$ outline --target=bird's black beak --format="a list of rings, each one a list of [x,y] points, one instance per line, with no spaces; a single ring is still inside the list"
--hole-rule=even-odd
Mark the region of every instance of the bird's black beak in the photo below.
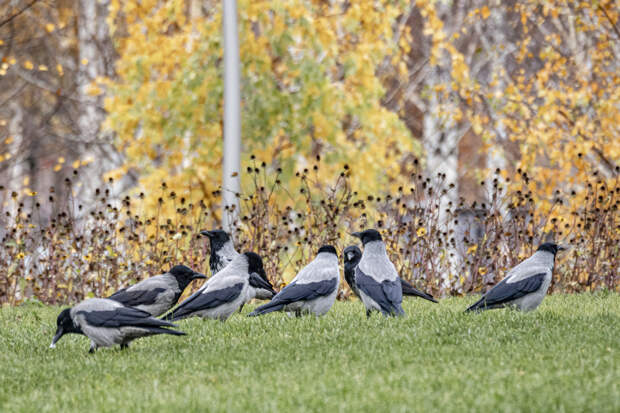
[[[570,247],[571,246],[563,245],[558,245],[558,251],[565,251],[569,249]]]
[[[255,273],[251,273],[250,275],[249,282],[252,287],[257,288],[263,289],[269,291],[275,295],[276,293],[271,284],[260,276],[259,274]]]
[[[350,234],[350,235],[355,237],[361,239],[361,232],[354,232]]]
[[[205,279],[207,278],[204,274],[195,272],[192,277],[192,280],[201,279]]]
[[[49,347],[54,349],[56,344],[65,333],[61,325],[57,329],[57,330]]]
[[[210,238],[214,235],[213,234],[211,231],[206,230],[202,230],[201,232],[200,230],[200,234],[204,236],[206,236]]]

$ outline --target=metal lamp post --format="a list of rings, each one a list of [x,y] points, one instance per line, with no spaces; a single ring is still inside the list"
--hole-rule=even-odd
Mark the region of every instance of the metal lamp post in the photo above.
[[[223,197],[222,214],[224,230],[231,232],[235,221],[239,213],[239,200],[237,196],[240,191],[240,171],[241,133],[240,104],[240,72],[239,49],[237,26],[237,11],[236,0],[223,0],[223,15],[224,79],[224,131],[222,193]]]

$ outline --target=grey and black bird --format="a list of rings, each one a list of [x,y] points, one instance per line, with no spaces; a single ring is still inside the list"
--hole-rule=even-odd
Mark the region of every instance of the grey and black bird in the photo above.
[[[245,252],[232,260],[230,264],[213,276],[195,293],[184,301],[164,318],[173,321],[195,316],[225,321],[246,302],[250,299],[251,294],[250,289],[250,281],[264,289],[269,289],[270,285],[264,281],[265,274],[261,257],[257,254],[252,252]]]
[[[361,259],[355,270],[355,282],[362,301],[366,309],[366,314],[369,318],[372,311],[379,311],[385,316],[399,316],[405,314],[402,305],[402,287],[400,278],[393,264],[389,258],[380,233],[372,228],[351,234],[360,239],[364,247]]]
[[[102,298],[94,298],[85,300],[73,307],[63,310],[57,318],[57,329],[50,346],[54,348],[59,339],[66,334],[72,333],[85,335],[92,341],[89,352],[93,352],[99,347],[110,347],[116,345],[126,348],[130,342],[138,338],[159,334],[186,335],[182,332],[168,328],[177,326],[169,322],[152,317],[149,313],[132,307],[127,307],[113,300]]]
[[[358,288],[355,282],[355,270],[362,256],[361,250],[357,246],[353,245],[345,248],[343,252],[344,260],[344,270],[345,280],[356,296],[361,299]],[[418,297],[437,303],[433,296],[418,290],[408,282],[402,278],[400,279],[403,296],[409,296]]]
[[[328,312],[335,300],[340,280],[339,265],[336,249],[330,245],[321,246],[314,260],[301,269],[293,280],[280,291],[270,302],[255,309],[249,316],[256,316],[278,311],[294,312],[298,316],[307,313],[321,316]]]
[[[203,230],[199,233],[204,236],[208,237],[210,245],[210,255],[209,262],[211,273],[211,275],[214,275],[223,269],[235,258],[240,254],[235,249],[231,237],[226,231],[220,230]]]
[[[208,231],[204,230],[199,233],[208,237],[210,242],[210,250],[211,252],[209,261],[211,273],[213,276],[223,269],[235,258],[240,254],[235,249],[232,241],[228,233],[222,230],[212,230]],[[250,295],[250,299],[255,298],[262,300],[270,300],[274,295],[273,287],[265,273],[262,276],[264,283],[260,285],[253,279],[250,280],[250,286],[249,291]],[[260,287],[266,283],[269,287],[267,288]]]
[[[148,278],[131,286],[116,292],[108,298],[124,305],[134,307],[147,312],[152,316],[157,317],[168,311],[175,305],[185,289],[193,280],[207,278],[202,274],[194,271],[188,267],[183,265],[176,265],[166,273]]]
[[[525,312],[533,310],[539,306],[546,294],[551,282],[556,253],[564,248],[552,243],[542,243],[532,256],[526,259],[510,270],[505,278],[483,295],[484,296],[465,311],[479,311],[507,307],[512,307]]]

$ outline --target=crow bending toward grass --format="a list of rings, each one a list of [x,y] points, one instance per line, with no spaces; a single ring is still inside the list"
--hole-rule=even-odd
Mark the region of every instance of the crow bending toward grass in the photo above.
[[[83,301],[72,308],[64,309],[57,318],[57,329],[50,346],[52,349],[63,335],[71,333],[85,335],[91,340],[90,353],[94,352],[99,347],[109,347],[120,344],[121,349],[128,347],[129,343],[138,338],[159,334],[185,335],[185,333],[169,329],[169,327],[177,327],[173,324],[153,317],[147,312],[134,308],[125,306],[111,299],[94,298]]]
[[[466,312],[502,308],[508,306],[524,311],[530,311],[536,309],[543,300],[550,285],[554,266],[555,257],[558,251],[565,249],[553,243],[543,243],[534,254],[510,270],[505,278],[483,295],[481,299],[468,308]]]
[[[319,249],[316,257],[297,274],[293,281],[281,290],[270,302],[255,309],[249,316],[257,316],[276,311],[288,311],[293,312],[298,316],[305,313],[310,313],[320,317],[328,312],[335,300],[339,283],[339,270],[337,252],[333,246],[325,245]]]
[[[206,279],[205,275],[195,272],[188,267],[183,265],[177,265],[167,272],[163,274],[151,277],[138,283],[124,289],[120,290],[108,297],[110,299],[118,302],[126,306],[130,306],[148,312],[151,316],[158,317],[168,311],[175,305],[185,289],[194,279]]]
[[[171,312],[163,318],[174,321],[195,316],[225,321],[246,302],[250,299],[251,295],[249,290],[251,282],[265,289],[271,288],[264,280],[265,275],[262,260],[258,255],[252,252],[246,252],[233,259],[229,265],[210,278],[198,291],[185,300]]]

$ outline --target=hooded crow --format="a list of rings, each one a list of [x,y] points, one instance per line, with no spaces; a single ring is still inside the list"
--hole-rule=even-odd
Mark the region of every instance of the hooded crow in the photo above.
[[[228,233],[222,230],[214,230],[208,231],[204,230],[199,233],[208,237],[210,241],[210,247],[211,253],[209,262],[210,266],[211,274],[214,275],[226,267],[239,254],[235,249],[231,239]],[[250,279],[250,286],[249,291],[251,297],[247,300],[254,298],[265,300],[271,299],[275,293],[271,284],[264,272],[262,276],[264,282],[269,285],[269,288],[262,288],[254,279]]]
[[[205,275],[195,272],[188,267],[183,265],[177,265],[166,273],[151,277],[136,284],[121,290],[113,294],[108,298],[118,302],[126,306],[130,306],[148,312],[152,316],[157,317],[171,309],[177,302],[184,290],[192,280],[199,279],[206,279]]]
[[[343,251],[344,259],[344,267],[345,279],[347,283],[356,296],[361,299],[357,285],[355,283],[355,270],[362,256],[361,250],[356,246],[349,246]],[[415,288],[408,282],[401,278],[400,279],[402,290],[402,294],[406,296],[413,296],[418,297],[437,303],[433,296],[418,290]]]
[[[292,311],[298,316],[304,313],[310,313],[321,316],[328,312],[335,300],[340,279],[338,258],[336,250],[333,246],[325,245],[318,250],[316,258],[302,269],[291,282],[278,293],[270,302],[255,309],[249,316],[256,316],[265,314],[275,311]]]
[[[232,241],[228,233],[222,230],[201,230],[200,234],[209,238],[211,255],[209,261],[211,275],[214,275],[226,267],[233,259],[240,254],[235,249]]]
[[[368,318],[373,310],[380,311],[384,316],[405,315],[402,305],[402,288],[400,278],[393,264],[388,257],[385,245],[379,232],[373,229],[369,229],[364,231],[351,234],[360,239],[365,247],[360,261],[355,270],[355,281],[362,301],[366,308],[366,314]]]
[[[558,251],[566,249],[553,243],[542,243],[534,254],[510,270],[505,278],[483,295],[484,296],[465,311],[479,311],[509,306],[525,312],[533,310],[539,306],[546,294],[551,282],[555,258]]]
[[[118,344],[125,349],[131,341],[138,338],[158,334],[185,335],[183,332],[167,329],[167,327],[177,327],[173,324],[153,317],[147,312],[134,308],[125,306],[113,300],[102,298],[91,298],[83,301],[74,307],[63,310],[57,318],[57,329],[49,348],[54,348],[59,339],[65,334],[72,333],[85,335],[91,340],[90,353],[94,352],[99,347],[110,347]]]
[[[356,246],[352,245],[345,248],[343,252],[344,266],[344,276],[345,280],[353,292],[357,297],[361,299],[360,293],[358,288],[355,282],[355,270],[362,256],[361,250]]]
[[[250,299],[249,287],[251,282],[265,289],[269,289],[270,285],[264,281],[265,274],[261,257],[254,252],[246,252],[233,259],[229,265],[210,278],[198,291],[184,301],[170,313],[163,318],[174,321],[194,316],[225,321],[242,305]]]

